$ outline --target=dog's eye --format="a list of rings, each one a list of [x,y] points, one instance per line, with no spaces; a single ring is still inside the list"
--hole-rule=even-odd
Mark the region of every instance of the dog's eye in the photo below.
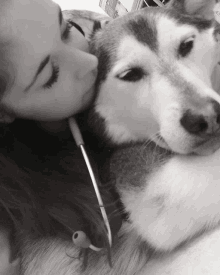
[[[121,79],[120,80],[132,82],[136,82],[142,79],[144,75],[144,73],[142,69],[140,68],[134,68],[130,69],[124,72],[119,74],[118,76],[117,74],[117,78]]]
[[[192,37],[191,37],[181,43],[179,47],[178,52],[179,56],[184,57],[186,57],[191,51],[193,49],[195,36],[194,36]]]

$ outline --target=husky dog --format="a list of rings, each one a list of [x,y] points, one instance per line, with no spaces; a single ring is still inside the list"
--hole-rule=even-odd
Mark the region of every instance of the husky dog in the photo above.
[[[98,97],[95,103],[95,111],[98,117],[105,120],[104,124],[106,135],[114,143],[120,144],[126,142],[150,139],[163,147],[179,153],[186,154],[193,152],[205,154],[219,147],[219,142],[214,142],[219,134],[219,116],[220,112],[219,97],[211,87],[210,76],[216,63],[217,45],[213,33],[212,22],[196,17],[184,16],[176,11],[185,5],[180,1],[174,2],[173,9],[165,10],[148,8],[118,19],[107,26],[104,33],[95,37],[94,51],[99,58],[100,69],[99,80],[99,90]],[[206,12],[209,19],[211,14],[201,6],[201,12]],[[194,9],[202,1],[196,1],[196,5],[192,3]],[[192,5],[187,2],[185,9]],[[209,6],[213,5],[212,0]]]
[[[99,275],[138,275],[153,274],[152,263],[159,263],[158,258],[171,256],[182,251],[210,235],[213,230],[217,230],[220,220],[220,192],[219,181],[220,177],[219,160],[220,156],[219,147],[220,96],[212,89],[210,80],[213,69],[218,61],[218,52],[212,11],[216,1],[198,0],[172,0],[167,9],[147,8],[127,15],[110,22],[92,37],[91,45],[93,52],[99,57],[99,73],[97,81],[97,93],[89,118],[90,127],[107,145],[113,153],[107,166],[108,180],[118,192],[126,214],[121,228],[111,248],[112,260],[112,268],[102,253],[91,252],[88,257],[87,269],[82,270],[78,250],[70,240],[54,237],[35,239],[27,236],[21,247],[21,274],[28,275],[70,274]]]

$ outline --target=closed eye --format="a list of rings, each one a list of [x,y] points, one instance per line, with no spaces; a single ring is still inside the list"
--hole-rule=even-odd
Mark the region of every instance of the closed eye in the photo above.
[[[44,89],[48,89],[52,87],[57,81],[59,76],[59,67],[53,64],[52,65],[52,73],[49,79],[48,80],[43,86]]]
[[[121,80],[131,82],[136,82],[142,79],[145,75],[144,71],[140,68],[139,67],[135,67],[135,68],[128,69],[128,70],[117,75],[116,77]]]

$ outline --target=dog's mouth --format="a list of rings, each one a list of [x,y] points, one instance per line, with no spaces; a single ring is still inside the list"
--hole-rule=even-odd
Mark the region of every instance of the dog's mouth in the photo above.
[[[201,140],[194,143],[194,144],[188,152],[187,154],[194,154],[203,156],[207,156],[212,154],[220,148],[220,135],[219,135],[206,139]],[[160,134],[156,134],[152,140],[153,141],[160,147],[166,149],[170,151],[174,151],[169,145],[166,141]]]
[[[171,150],[172,152],[172,150],[168,144],[162,136],[158,133],[159,134],[156,134],[152,140],[160,147],[164,148],[165,149]]]
[[[220,134],[209,139],[204,140],[196,144],[195,148],[192,152],[198,155],[202,155],[204,156],[213,154],[216,151],[220,148]]]

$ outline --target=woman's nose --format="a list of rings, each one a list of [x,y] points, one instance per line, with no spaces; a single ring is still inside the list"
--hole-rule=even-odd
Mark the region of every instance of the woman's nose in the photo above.
[[[81,69],[78,75],[79,78],[81,79],[85,76],[91,71],[97,71],[98,61],[97,57],[91,54],[83,52],[80,53],[82,53],[81,58]]]
[[[77,72],[76,74],[77,78],[82,79],[89,73],[93,71],[96,71],[98,65],[98,61],[97,57],[89,53],[85,52],[75,49],[71,66],[75,66]]]

